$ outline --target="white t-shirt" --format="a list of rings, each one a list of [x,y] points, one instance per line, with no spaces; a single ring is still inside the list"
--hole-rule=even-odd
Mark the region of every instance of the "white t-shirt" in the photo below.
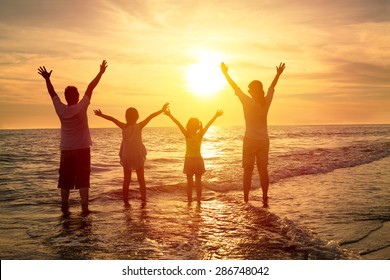
[[[69,106],[65,104],[63,104],[58,96],[56,96],[52,99],[57,114],[61,122],[61,145],[60,143],[61,150],[73,150],[78,149],[89,148],[92,144],[89,130],[87,114],[87,110],[90,103],[88,96],[84,95],[80,102],[74,105]]]
[[[267,115],[273,97],[274,89],[269,87],[267,94],[265,98],[265,107],[255,101],[250,97],[243,93],[241,89],[237,88],[235,91],[243,106],[244,115],[246,126],[245,137],[255,140],[268,140]]]

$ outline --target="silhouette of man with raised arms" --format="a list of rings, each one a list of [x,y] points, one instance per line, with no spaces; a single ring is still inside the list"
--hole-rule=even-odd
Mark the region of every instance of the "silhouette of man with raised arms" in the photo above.
[[[247,96],[237,85],[232,79],[228,73],[228,67],[223,63],[221,63],[221,70],[228,82],[234,90],[242,104],[243,108],[246,127],[243,143],[243,160],[242,164],[244,169],[243,181],[244,197],[245,202],[249,202],[249,193],[251,186],[252,177],[255,161],[259,173],[264,207],[268,205],[268,193],[269,183],[268,166],[269,140],[267,124],[267,114],[273,98],[275,87],[281,74],[282,74],[285,68],[285,64],[281,63],[276,69],[276,75],[268,90],[267,95],[264,92],[262,83],[257,80],[252,81],[248,86],[248,91],[251,97]]]
[[[68,214],[69,204],[68,204],[70,189],[78,189],[80,194],[82,210],[82,214],[88,214],[89,210],[88,206],[89,200],[90,174],[90,152],[91,140],[88,123],[87,112],[94,88],[96,87],[107,67],[105,59],[100,66],[100,70],[96,77],[89,84],[83,97],[79,103],[79,93],[76,87],[72,86],[68,86],[65,90],[65,97],[67,104],[62,103],[59,97],[55,91],[50,79],[52,71],[48,72],[45,67],[39,67],[38,72],[45,79],[48,92],[52,99],[55,110],[61,122],[61,153],[58,186],[61,190],[62,207],[61,207],[63,214]]]

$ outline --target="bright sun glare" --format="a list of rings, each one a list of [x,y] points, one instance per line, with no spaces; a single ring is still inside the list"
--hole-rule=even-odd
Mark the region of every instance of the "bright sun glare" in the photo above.
[[[197,53],[198,62],[195,63],[188,66],[186,73],[186,78],[188,87],[191,93],[200,96],[213,96],[225,86],[226,82],[220,70],[221,56],[217,52],[211,51],[201,51]]]

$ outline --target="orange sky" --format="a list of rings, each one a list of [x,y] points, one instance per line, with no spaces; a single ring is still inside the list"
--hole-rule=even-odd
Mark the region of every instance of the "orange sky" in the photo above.
[[[291,1],[274,0],[210,1],[153,1],[63,0],[57,1],[1,0],[0,5],[0,128],[40,128],[59,127],[59,122],[46,89],[44,81],[37,73],[37,68],[42,65],[53,71],[52,82],[61,99],[66,85],[76,85],[82,94],[91,80],[97,73],[102,60],[107,59],[109,67],[94,92],[89,112],[89,127],[109,127],[114,125],[95,116],[92,110],[99,108],[105,113],[124,120],[124,112],[129,107],[138,108],[141,120],[160,108],[166,102],[170,102],[172,113],[183,123],[192,115],[206,122],[220,108],[226,113],[215,125],[244,125],[240,103],[226,83],[210,96],[197,96],[188,84],[188,72],[194,64],[205,62],[204,54],[213,54],[217,61],[207,64],[207,71],[219,73],[218,59],[225,61],[232,76],[244,91],[251,80],[259,79],[268,87],[275,74],[275,66],[282,62],[286,62],[286,69],[279,81],[269,116],[269,124],[319,124],[390,123],[390,30],[389,0],[313,1],[309,0]],[[174,125],[166,116],[158,116],[149,126],[161,126]],[[198,81],[206,87],[208,82]]]

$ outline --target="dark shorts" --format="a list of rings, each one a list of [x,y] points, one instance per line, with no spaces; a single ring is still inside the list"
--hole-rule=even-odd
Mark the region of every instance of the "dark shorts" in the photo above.
[[[255,140],[248,138],[245,137],[243,143],[243,164],[242,164],[244,168],[253,168],[256,161],[258,168],[266,168],[268,165],[269,144],[270,145],[268,138],[267,140]]]
[[[58,188],[67,189],[71,189],[90,188],[90,148],[85,149],[69,150],[61,150],[61,156],[59,174]]]
[[[203,158],[200,156],[196,156],[194,157],[185,157],[184,167],[183,169],[183,173],[189,175],[202,175],[205,171],[205,167]]]

